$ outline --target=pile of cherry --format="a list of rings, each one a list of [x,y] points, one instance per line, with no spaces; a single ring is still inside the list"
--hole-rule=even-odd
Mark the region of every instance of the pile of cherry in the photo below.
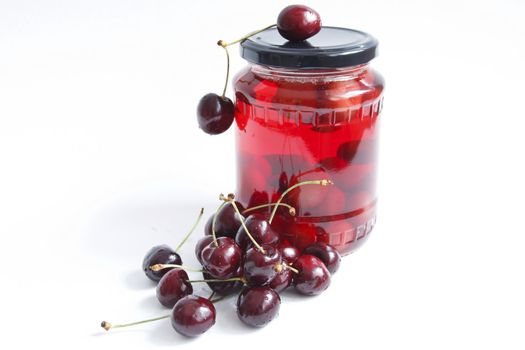
[[[202,209],[196,223],[175,250],[164,244],[150,248],[143,261],[143,270],[148,278],[158,283],[156,290],[158,301],[164,306],[173,309],[169,315],[129,324],[115,325],[105,321],[100,325],[107,330],[170,317],[173,328],[179,333],[186,336],[196,336],[205,332],[215,324],[216,311],[213,303],[226,296],[238,293],[237,306],[237,314],[240,320],[246,324],[255,327],[265,326],[278,315],[281,301],[279,293],[292,286],[299,293],[305,295],[318,295],[330,286],[331,276],[339,268],[341,257],[335,248],[325,243],[317,242],[307,247],[301,252],[285,240],[281,240],[280,234],[271,226],[272,218],[281,215],[294,215],[294,208],[281,203],[284,195],[277,202],[246,209],[231,195],[219,197],[222,201],[216,213],[212,215],[205,226],[204,235],[195,245],[195,254],[202,267],[197,269],[184,266],[178,251],[194,230],[203,214]],[[193,295],[193,283],[207,283],[213,294],[209,298]],[[286,191],[305,185],[316,185],[326,186],[332,184],[326,180],[320,180],[315,183],[309,182],[301,183]],[[191,280],[185,270],[202,272],[203,279]],[[215,295],[222,296],[214,300]],[[284,207],[288,210],[277,210]]]
[[[158,283],[156,290],[158,300],[163,306],[173,309],[169,315],[132,323],[115,325],[105,321],[101,325],[104,329],[119,328],[169,318],[174,329],[184,336],[196,336],[205,332],[215,324],[216,314],[214,303],[227,296],[237,294],[237,314],[240,320],[250,326],[263,327],[278,315],[281,302],[280,293],[292,286],[299,293],[305,295],[318,295],[330,286],[331,277],[338,269],[341,258],[336,249],[325,243],[317,242],[300,251],[285,240],[272,224],[274,217],[282,215],[295,215],[295,209],[281,200],[298,186],[309,185],[329,186],[332,182],[325,179],[305,181],[295,184],[284,191],[277,202],[245,209],[241,203],[237,202],[232,194],[220,197],[222,202],[217,211],[208,221],[205,227],[205,235],[196,243],[195,254],[202,266],[198,269],[184,266],[178,251],[194,230],[203,214],[202,210],[195,224],[175,250],[164,244],[150,248],[143,261],[143,270],[148,278]],[[321,30],[321,18],[313,9],[300,5],[291,5],[282,10],[275,24],[262,30],[276,26],[281,36],[292,41],[306,40]],[[229,70],[229,60],[223,95],[209,94],[201,99],[197,112],[199,127],[209,134],[218,134],[228,129],[233,121],[234,108],[231,100],[225,97]],[[193,294],[193,283],[207,283],[213,294],[207,298]],[[261,29],[231,43],[219,42],[226,52],[228,47],[262,31]],[[204,278],[197,280],[191,280],[185,270],[201,272]]]

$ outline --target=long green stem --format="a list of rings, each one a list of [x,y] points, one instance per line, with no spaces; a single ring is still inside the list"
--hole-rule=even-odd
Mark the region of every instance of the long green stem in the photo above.
[[[106,321],[102,321],[101,323],[101,327],[108,331],[111,329],[116,328],[123,328],[136,325],[152,322],[168,318],[171,316],[169,315],[165,315],[163,316],[157,317],[140,321],[124,324],[113,325],[110,323]]]
[[[299,270],[291,266],[286,264],[282,264],[284,269],[286,269],[290,270],[296,274],[300,273],[299,272]]]
[[[268,204],[264,204],[248,208],[243,211],[243,215],[252,211],[253,211],[264,208],[276,206],[278,205],[286,207],[289,209],[289,214],[293,216],[295,216],[296,212],[295,208],[292,206],[286,203],[278,203],[280,204],[274,203],[270,203]]]
[[[204,283],[202,282],[211,283],[230,282],[235,281],[239,281],[244,283],[244,279],[241,277],[231,277],[233,278],[223,279],[209,279],[193,280],[189,280],[186,282],[195,283]]]
[[[111,329],[118,328],[123,328],[138,325],[156,321],[168,318],[172,315],[167,315],[161,316],[144,320],[140,321],[123,324],[119,324],[115,325],[111,324],[110,322],[104,321],[101,322],[101,327],[108,331]],[[224,299],[229,296],[223,296],[212,300],[214,293],[210,296],[209,300],[213,303],[219,302],[220,301]],[[224,281],[229,281],[227,280],[221,280]],[[200,281],[195,281],[198,282]]]
[[[253,31],[236,40],[229,43],[227,43],[221,40],[218,43],[218,45],[225,47],[230,46],[243,41],[247,39],[252,36],[264,31],[277,25],[275,24],[273,24],[258,30],[254,31]]]
[[[223,46],[221,45],[224,49],[226,54],[227,62],[226,77],[224,86],[222,94],[222,97],[224,100],[229,80],[230,66],[230,58],[227,46]]]
[[[179,250],[184,244],[194,231],[200,221],[202,217],[204,212],[204,208],[201,208],[200,212],[197,219],[194,224],[190,230],[179,244],[175,250],[175,252],[178,252]]]
[[[173,264],[156,264],[149,267],[151,271],[158,271],[169,268],[179,268],[190,271],[195,272],[203,272],[203,270],[189,267],[183,265]]]
[[[290,187],[283,192],[279,199],[276,203],[276,205],[274,208],[268,221],[271,224],[276,213],[278,206],[287,194],[291,191],[300,186],[307,185],[318,185],[325,186],[333,184],[333,182],[329,180],[325,179],[321,179],[323,180],[318,180],[304,181],[296,184]]]
[[[212,233],[213,241],[216,247],[218,247],[215,228],[216,226],[216,222],[218,214],[223,207],[228,203],[226,202],[222,202],[217,209],[213,217],[212,222]],[[223,194],[221,194],[220,197],[221,199],[223,196]]]

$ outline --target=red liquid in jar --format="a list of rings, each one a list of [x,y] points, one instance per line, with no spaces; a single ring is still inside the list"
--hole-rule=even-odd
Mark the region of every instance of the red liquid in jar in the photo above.
[[[373,227],[376,219],[376,176],[377,172],[378,120],[382,105],[383,80],[378,74],[363,66],[340,70],[320,71],[298,74],[255,66],[251,66],[237,75],[235,80],[236,102],[235,112],[238,155],[238,200],[248,207],[275,202],[286,188],[301,181],[327,179],[333,181],[333,186],[304,185],[290,192],[283,201],[295,207],[297,211],[296,217],[289,216],[284,209],[274,222],[282,236],[300,249],[313,242],[322,241],[334,245],[342,254],[347,254],[362,244]]]

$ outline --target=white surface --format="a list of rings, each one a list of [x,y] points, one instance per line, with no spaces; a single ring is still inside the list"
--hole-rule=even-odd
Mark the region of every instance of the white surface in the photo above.
[[[380,56],[373,64],[386,78],[387,86],[382,128],[379,224],[362,250],[346,258],[327,293],[311,299],[285,295],[279,318],[262,330],[245,329],[236,318],[232,299],[220,305],[217,325],[197,340],[187,340],[172,332],[168,321],[105,334],[97,327],[102,319],[115,322],[136,320],[165,313],[156,303],[153,288],[139,271],[144,252],[155,243],[177,243],[203,204],[210,215],[219,193],[235,190],[233,132],[211,138],[198,130],[194,115],[196,103],[203,93],[221,90],[224,68],[224,53],[214,45],[218,39],[231,39],[272,22],[286,2],[118,1],[0,1],[0,261],[2,269],[0,308],[0,348],[62,347],[95,349],[202,348],[317,348],[346,344],[355,349],[524,348],[525,309],[523,204],[525,196],[523,161],[525,117],[523,107],[525,8],[524,1],[309,1],[328,25],[350,26],[371,32],[380,39]],[[190,244],[182,254],[189,265],[194,261]],[[233,49],[233,72],[244,64]]]

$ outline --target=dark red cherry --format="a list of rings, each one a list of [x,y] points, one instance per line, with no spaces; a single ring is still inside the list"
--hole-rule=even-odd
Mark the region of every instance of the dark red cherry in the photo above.
[[[234,240],[228,237],[221,237],[217,239],[217,247],[213,241],[203,248],[201,255],[202,265],[213,277],[221,279],[232,277],[238,269],[241,263],[242,255],[241,250]]]
[[[282,260],[286,263],[290,265],[294,263],[296,259],[300,256],[300,250],[293,246],[287,241],[283,241],[277,246],[281,254]]]
[[[205,298],[194,295],[188,295],[178,301],[173,308],[171,315],[171,323],[173,328],[179,333],[185,336],[194,337],[199,335],[205,332],[215,324],[216,314],[215,308],[212,302]]]
[[[253,247],[247,251],[244,257],[244,276],[249,286],[264,286],[269,284],[275,277],[282,262],[280,253],[278,249],[272,246],[265,244],[260,246],[264,249],[265,253],[260,252],[257,248]]]
[[[211,236],[207,236],[203,237],[196,243],[195,248],[195,254],[197,259],[202,266],[202,261],[201,256],[202,250],[213,241],[213,237]]]
[[[276,317],[277,317],[279,312],[281,301],[278,293],[269,287],[254,287],[250,288],[245,288],[240,294],[237,301],[237,313],[240,320],[249,326],[258,327],[263,327],[266,325]]]
[[[166,307],[172,308],[176,303],[179,300],[183,297],[193,293],[193,289],[186,272],[182,269],[178,268],[174,268],[162,277],[157,286],[156,291],[157,298],[162,305]]]
[[[248,207],[253,207],[265,204],[268,204],[270,201],[270,197],[267,191],[260,191],[254,190],[251,195],[248,201]]]
[[[213,216],[210,216],[208,220],[207,220],[204,228],[204,232],[205,236],[211,236],[212,234],[212,229],[213,219],[215,215],[211,215]]]
[[[277,27],[280,34],[285,38],[291,41],[303,41],[317,34],[321,29],[321,19],[318,13],[311,8],[303,5],[290,5],[283,9],[280,13],[277,20]]]
[[[198,105],[197,112],[197,116],[199,127],[205,132],[212,135],[220,134],[228,129],[234,121],[234,107],[233,103],[229,98],[220,96],[214,93],[210,93],[201,98]]]
[[[326,243],[322,242],[317,242],[308,246],[303,250],[303,254],[307,254],[315,256],[323,262],[332,276],[339,268],[341,260],[341,256],[337,250],[332,246]]]
[[[235,238],[236,234],[239,229],[241,225],[241,220],[239,216],[236,212],[232,204],[226,204],[221,208],[217,214],[215,225],[215,229],[216,237],[226,237]],[[205,235],[212,235],[213,216],[211,216],[205,226]],[[244,212],[244,206],[240,203],[236,201],[236,204],[240,212]]]
[[[293,273],[291,270],[287,269],[282,269],[274,278],[271,282],[269,286],[277,292],[279,293],[283,291],[289,287],[292,283],[293,279]]]
[[[207,282],[207,283],[211,290],[218,294],[223,295],[229,295],[237,292],[242,289],[243,283],[239,281],[226,281],[224,282]],[[203,276],[205,280],[215,279],[214,277],[205,271],[203,271]],[[242,270],[241,267],[235,275],[237,277],[242,276]]]
[[[267,219],[269,214],[265,213],[254,213],[247,217],[245,221],[245,224],[250,233],[257,243],[262,244],[276,245],[280,239],[279,235],[270,225]],[[236,241],[243,251],[252,246],[252,242],[246,233],[243,226],[241,226],[238,231],[236,237]]]
[[[302,294],[307,295],[316,295],[321,293],[329,287],[331,279],[329,271],[320,259],[312,255],[301,255],[295,262],[293,266],[295,268],[300,272],[293,274],[293,282],[297,291]]]
[[[149,267],[156,264],[172,264],[181,265],[182,263],[181,257],[170,247],[166,245],[159,245],[151,248],[146,254],[143,260],[142,268],[147,277],[153,281],[158,282],[171,268],[164,269],[157,271],[152,271]]]

